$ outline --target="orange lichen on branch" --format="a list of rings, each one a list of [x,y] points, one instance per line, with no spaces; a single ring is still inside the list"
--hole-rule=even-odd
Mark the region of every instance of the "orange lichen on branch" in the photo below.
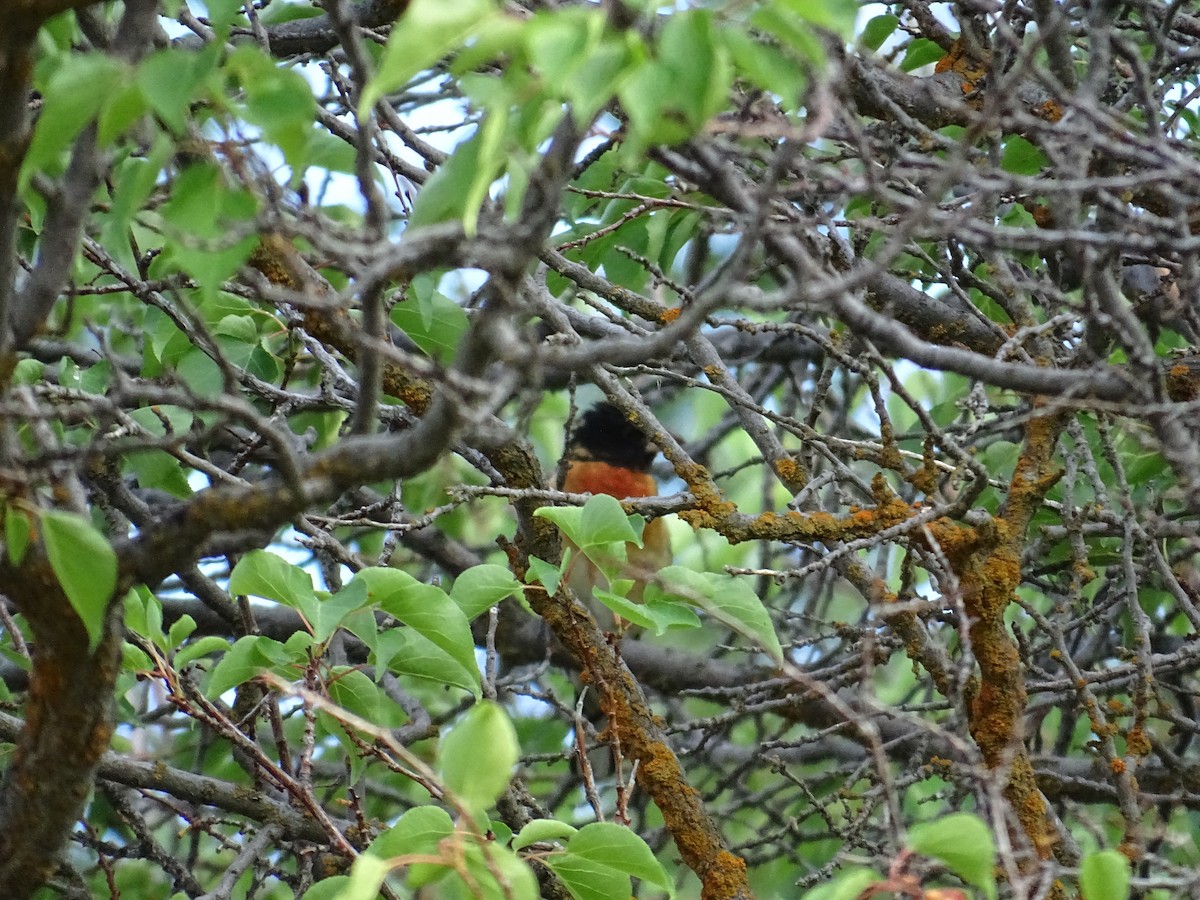
[[[928,530],[954,568],[969,623],[970,642],[979,668],[979,677],[968,691],[969,729],[989,768],[1009,767],[1005,792],[1035,852],[1047,859],[1058,844],[1054,827],[1046,814],[1045,801],[1037,787],[1024,740],[1023,721],[1027,698],[1020,653],[1003,619],[1021,581],[1021,551],[1030,520],[1062,473],[1053,461],[1058,438],[1065,421],[1061,414],[1033,417],[1026,425],[1025,442],[1009,486],[1008,496],[997,517],[988,526],[973,530],[934,523]]]
[[[579,662],[583,679],[596,690],[602,708],[609,717],[609,730],[620,735],[622,752],[637,765],[637,782],[656,804],[685,864],[701,878],[703,899],[722,900],[751,896],[744,861],[729,852],[712,818],[706,813],[700,793],[691,786],[635,678],[605,638],[588,612],[560,592],[554,595],[535,590],[528,593],[529,603]]]
[[[1167,393],[1171,400],[1178,402],[1188,402],[1200,398],[1200,357],[1192,356],[1173,362],[1166,374],[1165,383]]]
[[[1024,832],[1030,840],[1039,858],[1049,859],[1059,844],[1059,838],[1047,816],[1047,807],[1045,799],[1037,787],[1035,774],[1027,753],[1014,757],[1009,773],[1009,782],[1005,790],[1005,795],[1013,805]]]
[[[281,235],[268,234],[261,237],[259,245],[252,253],[247,263],[274,284],[299,293],[310,291],[318,297],[332,295],[332,286],[302,258],[290,241]],[[358,346],[354,323],[345,309],[331,305],[311,305],[304,308],[304,329],[314,338],[353,362],[358,358]],[[383,369],[380,385],[386,394],[400,400],[417,413],[425,413],[432,399],[433,390],[428,381],[410,373],[394,363],[386,363]]]
[[[969,41],[960,37],[954,41],[949,50],[935,65],[935,73],[954,72],[963,78],[962,90],[964,94],[972,93],[980,82],[987,74],[991,64],[990,53],[973,47]]]
[[[1034,114],[1046,121],[1053,122],[1057,122],[1061,120],[1064,114],[1063,106],[1055,100],[1051,99],[1047,99],[1038,106],[1033,109]]]
[[[784,484],[791,488],[801,486],[809,480],[809,473],[803,464],[796,457],[787,456],[775,460],[773,464],[774,470]]]
[[[845,541],[877,534],[909,520],[917,510],[899,498],[893,498],[875,507],[854,509],[846,515],[840,516],[822,511],[814,512],[789,511],[784,513],[766,512],[753,516],[741,514],[733,503],[725,500],[718,493],[715,499],[710,491],[697,495],[695,507],[680,512],[678,516],[695,528],[708,528],[721,534],[732,543],[754,540],[789,541]]]
[[[1002,519],[1013,524],[1018,531],[1017,540],[1022,536],[1032,514],[1040,505],[1046,494],[1062,476],[1064,470],[1053,462],[1054,451],[1062,425],[1063,419],[1061,415],[1036,416],[1027,423],[1025,445],[1013,475],[1003,513]]]
[[[1144,728],[1144,723],[1139,722],[1126,733],[1126,749],[1128,754],[1139,757],[1148,757],[1154,749]]]
[[[728,851],[721,851],[710,870],[705,873],[702,879],[703,883],[701,898],[705,900],[735,897],[739,895],[740,887],[746,883],[746,862]]]
[[[927,542],[952,561],[960,560],[977,549],[986,539],[991,527],[976,528],[945,520],[936,520],[924,526],[924,533],[927,537]]]
[[[77,820],[93,783],[93,773],[113,734],[113,686],[120,672],[122,637],[120,603],[111,603],[105,613],[97,647],[89,647],[89,636],[72,607],[45,555],[30,551],[20,567],[0,560],[0,575],[7,596],[25,616],[39,647],[33,658],[24,726],[8,761],[6,799],[0,838],[0,896],[27,896],[23,889],[46,881],[59,863],[59,851],[72,822]],[[116,594],[123,594],[128,582]]]
[[[903,472],[905,481],[927,495],[933,494],[937,489],[939,474],[937,466],[937,458],[935,454],[935,444],[932,438],[928,438],[924,441],[922,456],[922,463],[920,467],[910,472],[905,473],[902,467],[897,467],[897,471]]]
[[[296,253],[294,247],[282,236],[274,234],[266,234],[261,237],[259,245],[253,250],[247,261],[248,265],[260,272],[272,284],[299,291],[305,287],[302,275],[296,266],[293,257]]]

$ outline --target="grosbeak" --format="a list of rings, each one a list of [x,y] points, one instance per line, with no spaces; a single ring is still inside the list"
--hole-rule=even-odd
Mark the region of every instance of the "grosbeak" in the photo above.
[[[617,407],[607,402],[601,402],[583,414],[568,443],[561,489],[569,493],[606,494],[620,499],[656,496],[657,486],[650,469],[658,449]],[[641,603],[647,579],[671,563],[670,540],[665,521],[653,518],[645,523],[642,548],[633,543],[626,544],[627,562],[623,576],[636,582],[628,595],[630,600]],[[577,597],[586,602],[592,598],[594,588],[608,588],[606,578],[575,548],[567,575],[567,583]],[[596,615],[610,615],[607,609],[594,600],[591,604]],[[623,621],[616,617],[617,633],[623,632]]]

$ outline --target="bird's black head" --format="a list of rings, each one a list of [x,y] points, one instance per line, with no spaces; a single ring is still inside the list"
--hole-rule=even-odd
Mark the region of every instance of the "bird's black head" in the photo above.
[[[658,450],[636,426],[628,420],[623,412],[609,402],[600,402],[584,413],[573,431],[571,442],[572,451],[580,457],[648,472]]]

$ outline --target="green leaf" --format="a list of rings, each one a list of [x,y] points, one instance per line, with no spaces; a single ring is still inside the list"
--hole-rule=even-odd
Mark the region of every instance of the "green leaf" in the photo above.
[[[510,111],[508,102],[496,102],[491,105],[478,130],[480,141],[476,171],[468,186],[464,202],[463,227],[468,236],[474,235],[477,229],[479,210],[487,198],[492,183],[503,171],[508,158],[506,142]],[[516,186],[510,182],[509,191]]]
[[[462,220],[466,230],[471,233],[478,216],[479,206],[486,194],[486,187],[499,176],[504,159],[493,147],[495,133],[485,133],[484,127],[479,127],[471,137],[458,145],[452,154],[423,186],[417,196],[409,219],[410,227],[419,227],[445,221]]]
[[[803,900],[856,900],[871,886],[883,881],[883,876],[871,869],[855,868],[837,874],[832,881],[804,893]]]
[[[176,178],[169,199],[161,208],[163,219],[179,231],[208,238],[220,237],[221,229],[218,223],[218,210],[214,200],[224,189],[221,171],[216,165],[208,162],[198,162],[187,166]]]
[[[235,21],[240,22],[245,21],[241,15],[242,9],[242,0],[207,0],[205,5],[209,15],[209,22],[217,36],[217,43],[223,43],[229,35],[231,27]]]
[[[43,378],[46,366],[42,361],[29,358],[24,358],[17,362],[12,375],[13,384],[25,385],[34,384]]]
[[[318,601],[315,605],[310,623],[315,641],[320,644],[326,643],[343,623],[349,615],[367,603],[368,593],[364,583],[352,581],[341,590],[332,596]]]
[[[474,666],[469,670],[413,628],[391,628],[377,635],[373,664],[397,675],[405,675],[428,680],[440,685],[458,688],[476,696],[480,695],[478,667]]]
[[[555,524],[566,537],[577,543],[583,514],[582,507],[543,507],[536,510],[534,515],[548,520]]]
[[[491,836],[497,844],[505,847],[509,846],[514,836],[510,828],[503,822],[497,819],[493,818],[489,820],[488,827],[491,832]]]
[[[593,587],[592,596],[622,619],[643,627],[654,629],[656,634],[663,634],[673,628],[696,628],[702,623],[690,604],[660,593],[648,590],[643,603],[638,603],[626,598],[634,583],[629,580],[616,580],[611,586],[611,591]]]
[[[457,145],[450,157],[444,161],[422,187],[416,198],[409,219],[411,228],[461,219],[465,213],[467,196],[478,166],[480,144],[478,129],[476,134]]]
[[[298,3],[280,2],[278,0],[262,11],[261,18],[264,24],[279,24],[305,18],[311,18],[321,15],[321,10],[307,2]]]
[[[305,662],[307,649],[312,643],[311,637],[304,633],[298,633],[291,638],[286,645],[265,636],[246,636],[237,640],[215,667],[205,688],[206,697],[214,698],[234,687],[252,679],[265,670],[282,673],[287,667]]]
[[[210,635],[201,638],[181,649],[175,655],[173,661],[176,668],[181,669],[196,660],[212,654],[223,653],[231,649],[227,638]]]
[[[127,66],[113,57],[97,53],[76,53],[61,57],[43,90],[43,106],[37,121],[31,144],[22,164],[22,185],[26,184],[29,177],[65,151],[68,145],[88,123],[98,117],[128,73]]]
[[[146,110],[146,103],[138,86],[130,81],[124,80],[107,100],[98,118],[97,141],[103,148],[112,144],[114,140],[140,119]]]
[[[358,120],[365,121],[376,102],[466,42],[470,36],[485,31],[498,12],[492,0],[457,0],[453,4],[440,0],[411,0],[402,15],[393,27],[378,71],[363,90],[358,109]]]
[[[645,606],[628,599],[627,595],[634,582],[629,580],[620,580],[611,585],[612,591],[597,587],[592,588],[592,596],[621,619],[642,627],[658,629],[658,623]]]
[[[21,565],[29,546],[32,527],[28,514],[24,511],[9,506],[5,511],[5,538],[6,548],[10,562],[15,566]]]
[[[796,52],[811,63],[824,66],[826,58],[825,51],[819,37],[804,19],[785,9],[781,2],[771,2],[757,6],[748,20],[752,26],[776,38],[786,47]]]
[[[230,592],[236,594],[249,594],[282,603],[298,610],[304,618],[316,642],[324,644],[349,615],[368,601],[367,586],[353,581],[336,594],[323,600],[318,599],[308,573],[265,550],[255,550],[247,554],[238,562],[230,576]]]
[[[536,900],[541,896],[536,879],[528,865],[507,849],[492,843],[482,844],[472,841],[465,845],[461,856],[466,868],[465,874],[460,874],[460,867],[445,873],[446,877],[438,883],[437,897],[441,900]]]
[[[416,278],[410,287],[408,299],[395,305],[391,312],[391,321],[407,334],[420,349],[432,358],[444,363],[450,363],[456,354],[459,342],[469,327],[469,319],[465,311],[451,299],[435,289],[428,278]]]
[[[914,851],[941,861],[965,882],[980,889],[989,898],[996,897],[995,869],[996,851],[990,830],[978,816],[967,813],[954,813],[933,822],[917,824],[910,829],[909,844]]]
[[[175,135],[186,135],[189,104],[206,92],[202,90],[217,60],[220,47],[214,44],[199,52],[172,48],[165,49],[150,55],[139,64],[136,75],[137,84],[150,107]]]
[[[410,887],[417,888],[442,878],[453,863],[453,849],[448,850],[444,842],[454,834],[454,825],[447,813],[439,807],[427,806],[412,809],[405,813],[395,825],[375,838],[365,853],[393,862],[402,857],[410,855],[445,857],[447,863],[420,863],[410,866],[407,881]]]
[[[161,602],[145,585],[139,585],[134,589],[144,602],[145,628],[143,635],[149,639],[158,647],[163,650],[167,649],[167,636],[163,630],[163,611]]]
[[[243,343],[256,344],[259,337],[255,320],[251,315],[224,315],[213,327],[212,331],[214,335],[228,337]]]
[[[245,636],[238,639],[217,664],[208,682],[206,693],[210,698],[218,697],[224,692],[257,676],[267,662],[260,652],[259,645],[264,640],[272,640],[261,636]]]
[[[871,50],[877,50],[895,31],[899,23],[899,18],[891,14],[883,14],[874,17],[868,21],[861,33],[860,39],[863,46]]]
[[[529,560],[529,570],[527,574],[527,579],[530,583],[539,582],[549,594],[554,594],[557,590],[563,574],[561,567],[554,566],[542,559],[531,556]]]
[[[590,498],[583,507],[544,507],[537,510],[534,515],[551,520],[565,536],[581,548],[610,544],[616,542],[640,542],[640,531],[630,520],[645,522],[640,516],[632,517],[626,513],[617,499],[606,494],[599,494]]]
[[[1130,892],[1130,867],[1129,860],[1116,850],[1104,850],[1088,854],[1082,861],[1080,869],[1080,888],[1084,900],[1126,900]]]
[[[386,861],[369,854],[360,854],[353,863],[348,881],[337,895],[338,900],[376,900],[381,886],[393,867]]]
[[[737,71],[758,87],[779,95],[787,106],[794,104],[801,95],[806,84],[804,72],[795,59],[775,47],[758,40],[740,28],[727,28],[722,35],[724,42],[731,54]]]
[[[551,843],[568,839],[577,833],[578,829],[566,823],[552,819],[534,819],[525,825],[518,834],[514,837],[512,845],[514,850],[519,850],[536,843]]]
[[[143,585],[138,585],[128,590],[123,599],[123,621],[126,628],[148,640],[161,648],[165,648],[166,637],[162,630],[162,622],[161,603],[151,591]]]
[[[569,852],[547,854],[542,860],[563,882],[576,900],[629,900],[632,894],[630,879],[628,875],[609,866]]]
[[[112,367],[106,362],[101,362],[90,366],[81,372],[80,381],[80,388],[90,393],[103,394],[107,393],[108,387],[111,379]]]
[[[227,69],[237,75],[245,91],[245,113],[247,118],[262,129],[264,135],[282,151],[287,162],[295,171],[303,168],[308,138],[312,132],[315,101],[307,81],[297,72],[280,66],[257,47],[244,45],[237,48],[228,58]]]
[[[647,602],[654,602],[666,597],[673,597],[699,607],[757,643],[775,662],[783,661],[782,649],[770,618],[757,595],[747,581],[731,576],[716,573],[696,572],[681,566],[669,566],[659,573],[659,580],[663,584],[653,583],[647,587]]]
[[[230,575],[229,590],[233,595],[247,594],[271,600],[296,608],[315,604],[316,597],[310,576],[300,568],[288,563],[278,556],[265,550],[253,550],[241,558]]]
[[[195,631],[197,624],[193,617],[185,614],[178,619],[171,625],[166,641],[168,649],[174,649],[180,646],[183,642],[189,636]]]
[[[668,17],[656,46],[654,58],[633,69],[618,93],[630,121],[629,154],[647,145],[677,143],[693,135],[723,106],[732,82],[733,70],[726,44],[717,40],[710,10],[691,9]]]
[[[579,122],[588,120],[612,99],[633,57],[628,43],[623,36],[613,34],[606,29],[604,10],[594,7],[560,9],[554,15],[538,14],[527,24],[524,37],[532,65],[550,91],[570,103]]]
[[[381,688],[365,674],[357,669],[346,667],[334,667],[328,682],[329,697],[338,706],[373,724],[386,728],[397,728],[409,719],[399,706],[385,694]]]
[[[470,681],[472,692],[479,697],[479,672],[475,657],[474,641],[467,618],[459,608],[441,588],[421,583],[401,570],[386,568],[370,568],[356,574],[354,581],[362,581],[367,588],[370,601],[415,631],[454,663]]]
[[[371,605],[365,605],[348,614],[342,623],[342,627],[360,639],[368,648],[374,656],[378,657],[378,640],[380,631],[379,624],[376,619],[376,611]],[[377,665],[375,673],[376,682],[380,680],[387,671],[383,666]]]
[[[599,545],[615,542],[634,542],[640,544],[644,519],[640,516],[626,514],[617,499],[606,494],[599,494],[589,499],[584,505],[577,537],[580,546]]]
[[[1050,161],[1038,147],[1020,135],[1011,135],[1004,141],[1004,148],[1001,160],[1001,168],[1005,171],[1021,175],[1037,175]]]
[[[472,567],[460,574],[455,580],[449,595],[460,608],[468,621],[511,596],[521,595],[523,587],[506,567],[493,564],[486,564]]]
[[[1022,204],[1013,202],[1007,205],[1000,218],[1001,223],[1009,228],[1028,229],[1035,229],[1037,224],[1032,214]]]
[[[860,5],[856,0],[774,0],[769,5],[774,6],[785,15],[792,15],[819,27],[828,29],[844,39],[848,39],[852,36]]]
[[[308,889],[303,895],[303,900],[346,900],[348,889],[351,883],[350,877],[340,875],[323,879]],[[371,895],[371,900],[374,900],[375,895]]]
[[[318,169],[353,174],[356,160],[356,151],[352,145],[321,128],[314,128],[308,139],[308,149],[306,159],[309,166]]]
[[[601,39],[605,30],[604,13],[602,9],[566,8],[556,15],[536,14],[528,24],[524,36],[531,63],[544,80],[553,85],[563,85],[586,65],[590,51]]]
[[[204,351],[197,347],[188,351],[177,365],[177,374],[181,382],[187,385],[190,390],[201,396],[217,396],[221,394],[224,383],[224,378],[219,365]]]
[[[117,557],[107,539],[85,519],[72,513],[49,511],[42,514],[41,527],[49,562],[68,600],[80,619],[89,637],[89,649],[95,649],[101,637],[105,612],[116,586],[117,574]]]
[[[569,841],[568,850],[575,855],[603,864],[662,889],[670,896],[674,895],[673,884],[669,875],[642,838],[628,828],[611,823],[592,823],[582,828]]]
[[[230,227],[238,223],[247,223],[255,215],[258,202],[254,194],[242,188],[230,187],[215,163],[192,163],[176,178],[169,199],[160,209],[169,239],[163,253],[150,269],[157,274],[178,270],[194,278],[210,297],[224,280],[238,270],[258,243],[257,235],[249,234],[234,242],[231,235],[239,233]]]
[[[122,668],[127,671],[136,672],[147,672],[153,670],[155,666],[146,652],[129,642],[125,642],[122,647]]]
[[[439,750],[439,765],[446,787],[478,816],[495,801],[508,785],[519,757],[520,749],[515,730],[507,715],[499,705],[485,700],[473,706],[442,741]]]
[[[431,854],[436,852],[439,843],[454,832],[454,825],[448,813],[438,806],[423,806],[411,809],[404,813],[395,825],[378,835],[371,843],[365,852],[382,859],[391,859],[408,854]]]
[[[175,457],[162,450],[146,450],[129,453],[125,461],[129,471],[137,477],[139,486],[146,488],[155,488],[181,499],[187,498],[193,493],[182,465]]]
[[[912,41],[908,46],[900,66],[902,71],[909,72],[940,60],[946,53],[937,43],[925,38],[919,38]]]

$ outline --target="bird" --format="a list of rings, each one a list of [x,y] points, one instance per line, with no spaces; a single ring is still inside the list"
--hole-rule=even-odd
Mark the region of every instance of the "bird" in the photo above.
[[[659,450],[618,407],[607,401],[601,401],[585,412],[571,434],[564,457],[565,466],[560,489],[568,493],[606,494],[620,499],[656,496],[658,487],[650,467]],[[626,569],[621,575],[635,582],[627,597],[634,602],[641,603],[648,580],[657,572],[670,564],[672,556],[669,534],[665,520],[659,518],[646,521],[640,547],[631,542],[627,544]],[[588,603],[600,623],[609,615],[615,616],[616,634],[626,633],[626,623],[593,598],[593,589],[608,587],[604,574],[573,547],[572,559],[565,575],[567,584],[580,599]]]

